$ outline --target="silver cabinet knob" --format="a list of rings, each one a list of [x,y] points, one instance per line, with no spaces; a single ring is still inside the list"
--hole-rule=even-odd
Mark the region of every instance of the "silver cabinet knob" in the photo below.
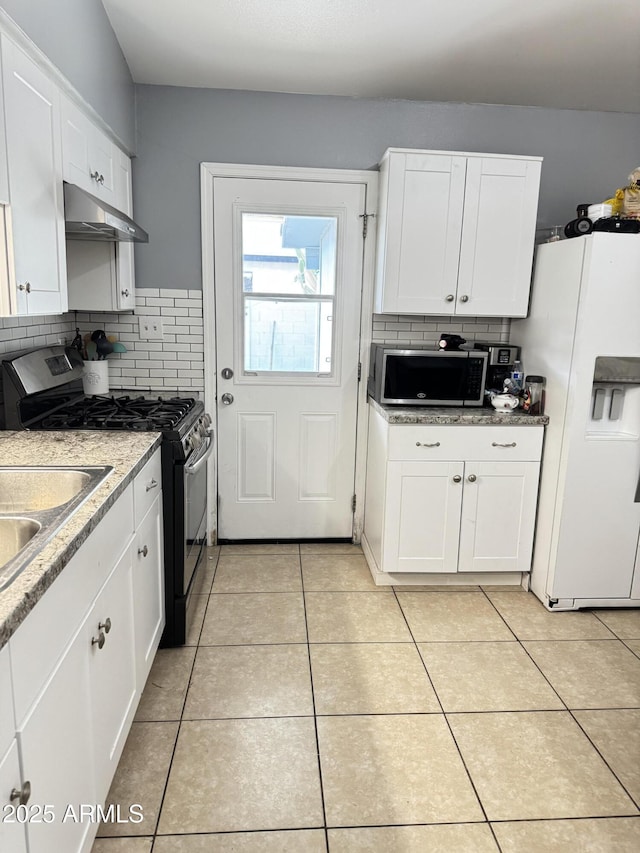
[[[147,545],[144,545],[143,548],[139,548],[138,551],[138,555],[143,555],[141,556],[146,557],[148,554],[149,550]]]
[[[128,289],[125,289],[121,291],[121,294],[125,297],[129,297],[130,293]]]
[[[91,646],[97,645],[98,649],[102,649],[104,646],[106,638],[104,632],[100,631],[98,638],[93,637],[91,641]]]
[[[18,799],[19,805],[26,805],[30,799],[31,793],[31,786],[30,781],[26,780],[20,789],[12,788],[9,798],[11,802]]]
[[[456,483],[460,483],[462,479],[461,475],[454,475],[453,478],[453,482]]]
[[[105,633],[109,633],[111,629],[112,625],[111,620],[108,616],[104,623],[99,623],[99,627],[98,625],[99,630],[104,629]]]
[[[454,296],[453,294],[450,294],[446,296],[445,299],[447,302],[453,302],[455,297]]]
[[[469,301],[469,296],[467,295],[463,295],[460,297],[460,301],[463,303],[465,303]]]
[[[477,477],[473,474],[470,474],[467,479],[470,483],[476,482]]]
[[[221,370],[221,377],[226,380],[228,380],[232,378],[234,374],[232,369],[227,367],[226,367]]]
[[[221,401],[223,405],[228,406],[232,404],[234,400],[234,396],[232,394],[228,393],[224,393],[221,398]]]

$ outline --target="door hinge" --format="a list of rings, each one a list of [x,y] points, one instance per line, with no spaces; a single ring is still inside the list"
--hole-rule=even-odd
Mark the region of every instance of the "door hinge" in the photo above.
[[[365,213],[358,216],[363,219],[363,239],[367,237],[368,229],[368,222],[369,218],[373,218],[377,215],[373,213]]]
[[[355,513],[356,509],[356,502],[357,500],[356,495],[355,493],[352,497],[351,506],[352,508],[352,512]]]
[[[357,377],[359,383],[361,381],[362,367],[362,365],[359,361],[358,366]]]

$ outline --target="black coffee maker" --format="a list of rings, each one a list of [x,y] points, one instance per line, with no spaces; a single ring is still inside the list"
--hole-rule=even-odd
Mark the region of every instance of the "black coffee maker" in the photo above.
[[[520,346],[495,342],[473,341],[473,349],[489,353],[488,360],[485,386],[487,391],[495,391],[502,392],[504,379],[510,376],[514,362],[520,359]]]

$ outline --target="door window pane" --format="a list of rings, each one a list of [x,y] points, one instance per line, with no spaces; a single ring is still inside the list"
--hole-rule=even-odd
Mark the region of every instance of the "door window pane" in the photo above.
[[[317,300],[291,300],[247,297],[245,301],[245,345],[244,360],[245,370],[253,372],[306,372],[318,374],[331,374],[331,348],[332,334],[331,303]]]
[[[335,304],[337,217],[255,213],[242,213],[242,297],[244,305],[244,370],[251,372],[306,372],[325,375],[331,373]]]

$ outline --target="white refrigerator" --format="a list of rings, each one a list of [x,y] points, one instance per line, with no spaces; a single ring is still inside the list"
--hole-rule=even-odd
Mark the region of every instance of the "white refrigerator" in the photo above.
[[[545,412],[550,420],[545,436],[530,588],[549,609],[565,610],[586,607],[640,607],[640,234],[596,233],[587,236],[541,245],[537,251],[529,318],[512,322],[512,341],[521,346],[525,372],[547,376]]]

